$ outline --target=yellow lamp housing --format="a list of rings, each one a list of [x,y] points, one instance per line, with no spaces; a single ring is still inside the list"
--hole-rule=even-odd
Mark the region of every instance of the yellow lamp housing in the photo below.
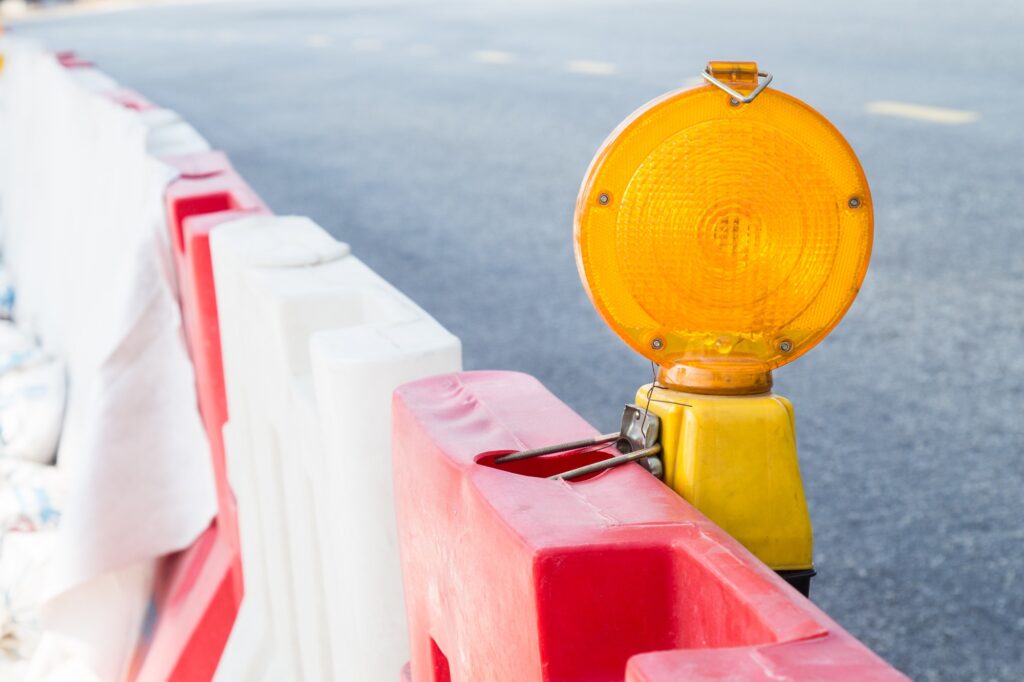
[[[769,567],[790,578],[794,574],[804,578],[803,588],[806,594],[809,571],[813,572],[813,531],[802,484],[797,456],[794,413],[791,403],[783,397],[770,393],[742,396],[717,396],[685,393],[648,385],[636,392],[636,404],[660,419],[660,437],[665,483],[743,545]]]
[[[852,303],[866,274],[873,234],[872,205],[867,181],[852,148],[826,119],[801,101],[758,83],[757,65],[749,62],[711,62],[706,74],[717,83],[670,93],[643,106],[618,127],[599,150],[586,175],[575,208],[575,246],[578,267],[589,296],[608,325],[630,346],[660,366],[659,384],[696,393],[739,394],[765,392],[771,387],[771,370],[805,353],[831,331]]]
[[[765,86],[772,80],[752,62],[710,62],[704,75],[707,86],[667,94],[636,111],[603,144],[586,174],[575,208],[575,244],[578,268],[591,300],[608,325],[630,346],[660,366],[657,383],[639,388],[635,403],[660,418],[660,441],[665,483],[806,593],[813,570],[813,534],[798,465],[793,407],[786,399],[771,393],[771,371],[805,353],[832,330],[853,302],[865,275],[871,251],[873,220],[869,187],[855,154],[833,126],[805,103]]]

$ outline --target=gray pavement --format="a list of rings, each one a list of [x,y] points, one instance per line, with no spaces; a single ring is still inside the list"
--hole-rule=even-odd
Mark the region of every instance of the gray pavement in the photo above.
[[[25,23],[15,30],[96,60],[107,72],[160,104],[179,110],[232,160],[277,212],[309,214],[463,339],[467,368],[511,368],[533,373],[601,429],[617,426],[617,412],[651,370],[602,325],[579,284],[572,255],[571,218],[578,185],[595,149],[618,122],[643,102],[696,76],[708,58],[754,58],[777,75],[774,85],[810,102],[838,125],[859,154],[872,185],[877,215],[874,257],[863,292],[845,320],[821,346],[776,374],[777,390],[796,404],[802,467],[816,531],[818,569],[813,598],[845,627],[915,679],[1021,680],[1024,676],[1024,215],[1021,209],[1024,95],[1019,87],[1024,51],[1024,7],[1013,1],[984,3],[890,2],[680,3],[625,2],[549,3],[533,1],[504,3],[312,2],[188,5]],[[978,121],[958,126],[869,114],[864,106],[882,99],[978,112]]]

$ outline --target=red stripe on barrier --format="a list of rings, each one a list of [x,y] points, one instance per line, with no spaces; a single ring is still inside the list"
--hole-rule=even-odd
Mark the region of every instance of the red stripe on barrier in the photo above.
[[[180,176],[167,187],[165,199],[186,336],[195,368],[199,408],[208,436],[218,496],[218,517],[209,530],[189,549],[164,563],[155,598],[158,624],[147,644],[137,681],[181,680],[190,682],[212,679],[235,619],[244,592],[235,500],[228,483],[222,429],[228,418],[225,392],[216,297],[208,235],[216,226],[247,215],[269,213],[268,207],[234,170],[222,151],[163,159],[180,171]]]
[[[633,682],[720,678],[722,669],[753,670],[767,651],[780,670],[801,670],[810,651],[819,679],[906,679],[854,639],[695,509],[637,465],[626,465],[581,482],[554,481],[493,468],[493,454],[590,437],[597,432],[530,376],[504,372],[476,372],[430,378],[400,387],[394,398],[394,470],[399,532],[411,643],[410,679],[416,682],[469,679],[620,681],[628,674]]]

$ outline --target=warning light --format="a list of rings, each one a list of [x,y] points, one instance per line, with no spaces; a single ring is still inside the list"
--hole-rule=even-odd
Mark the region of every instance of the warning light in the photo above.
[[[759,393],[771,388],[771,370],[807,352],[835,327],[855,298],[868,266],[873,234],[872,202],[866,178],[853,151],[835,128],[807,104],[765,85],[771,79],[750,62],[711,62],[705,74],[708,85],[667,94],[636,111],[604,143],[587,172],[576,204],[575,245],[580,275],[597,310],[622,340],[660,366],[660,383],[683,391],[722,394]]]

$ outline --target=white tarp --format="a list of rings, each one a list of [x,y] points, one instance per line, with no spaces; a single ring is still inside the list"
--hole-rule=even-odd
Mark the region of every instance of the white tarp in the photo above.
[[[69,376],[67,414],[57,459],[68,493],[44,584],[51,598],[44,613],[52,635],[40,649],[57,656],[70,650],[104,679],[117,679],[137,639],[155,557],[187,547],[211,522],[216,505],[209,453],[196,405],[193,371],[187,355],[175,294],[162,203],[163,188],[174,172],[147,154],[147,128],[138,115],[81,86],[49,55],[34,46],[8,37],[0,41],[6,64],[0,75],[0,215],[4,260],[17,289],[16,315],[39,337],[45,349],[65,359]],[[57,671],[44,665],[35,669],[39,675]]]

